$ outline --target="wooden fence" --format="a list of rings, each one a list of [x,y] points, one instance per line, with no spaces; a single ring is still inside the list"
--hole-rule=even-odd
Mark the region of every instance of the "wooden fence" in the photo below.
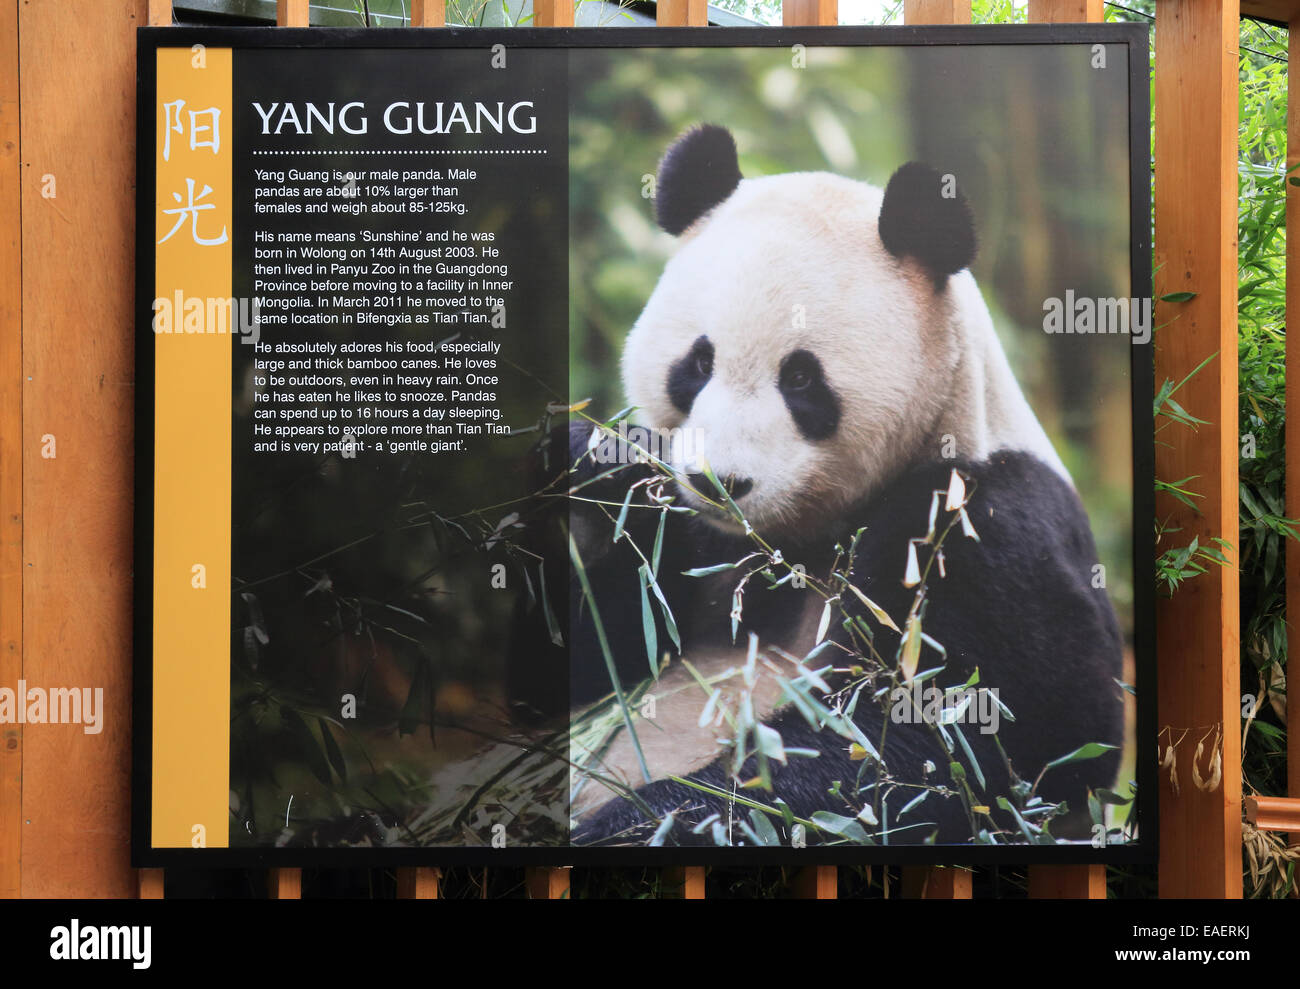
[[[162,871],[129,868],[130,722],[132,569],[135,28],[172,23],[171,0],[0,0],[0,681],[104,684],[107,723],[120,728],[90,738],[76,726],[0,726],[0,897],[158,897],[164,892]],[[1179,332],[1160,342],[1155,380],[1180,380],[1212,353],[1219,357],[1187,384],[1184,404],[1210,423],[1157,453],[1158,477],[1199,476],[1204,494],[1199,514],[1172,503],[1156,507],[1206,544],[1215,535],[1237,544],[1237,45],[1241,13],[1288,23],[1300,19],[1300,0],[1158,0],[1155,61],[1156,295],[1193,288],[1197,297],[1179,307]],[[1157,609],[1160,726],[1223,726],[1223,785],[1210,793],[1160,784],[1160,895],[1238,898],[1242,893],[1238,572],[1225,566],[1198,578]],[[1031,897],[1105,897],[1105,869],[1099,865],[1030,868]],[[958,868],[905,868],[904,896],[969,898],[972,874]],[[1042,22],[1102,21],[1103,0],[1029,0],[1029,20]],[[908,24],[969,23],[971,0],[905,0]],[[784,0],[785,25],[835,25],[838,0]],[[660,25],[705,25],[706,0],[660,0],[657,16]],[[436,898],[438,870],[415,867],[398,872],[400,897]],[[527,873],[530,896],[551,899],[568,894],[567,870],[538,868]],[[805,868],[795,884],[799,896],[834,898],[836,868]],[[1300,435],[1288,433],[1288,517],[1300,516]],[[572,25],[573,0],[534,0],[536,26]],[[704,868],[672,869],[664,884],[690,899],[704,895]],[[1290,709],[1290,793],[1300,798],[1300,696]],[[445,0],[410,0],[412,26],[443,26]],[[301,872],[277,868],[267,884],[272,897],[300,896]],[[280,26],[307,26],[309,0],[277,0]],[[1300,610],[1300,554],[1287,554],[1288,604]],[[1289,113],[1289,165],[1300,161],[1300,112]],[[1300,223],[1300,190],[1288,185],[1288,222]],[[1300,381],[1300,358],[1288,347],[1288,383]],[[57,437],[57,457],[42,457],[43,437]],[[1288,241],[1288,263],[1300,255],[1300,237]],[[1300,305],[1300,287],[1288,286],[1288,308]],[[41,195],[48,175],[57,184],[54,198]]]

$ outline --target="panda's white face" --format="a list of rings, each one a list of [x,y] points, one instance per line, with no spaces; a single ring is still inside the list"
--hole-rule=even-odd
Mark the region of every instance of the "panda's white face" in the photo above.
[[[638,422],[653,429],[676,430],[671,466],[683,476],[683,498],[695,507],[704,507],[690,487],[716,499],[710,484],[699,477],[701,453],[752,525],[763,533],[811,535],[835,523],[844,510],[888,481],[916,456],[939,422],[959,359],[960,333],[954,333],[956,282],[971,277],[962,271],[940,288],[923,266],[885,250],[878,228],[883,193],[877,188],[826,173],[798,173],[741,181],[732,194],[689,230],[628,337],[623,354],[623,381]],[[723,527],[731,526],[719,513],[704,514]]]

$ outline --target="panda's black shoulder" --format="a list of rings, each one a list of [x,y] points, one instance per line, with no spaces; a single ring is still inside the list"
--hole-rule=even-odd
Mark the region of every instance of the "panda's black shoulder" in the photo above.
[[[934,491],[947,490],[955,468],[965,480],[969,520],[980,538],[981,553],[995,567],[1003,556],[1040,555],[1043,547],[1060,547],[1086,554],[1095,553],[1087,514],[1075,489],[1061,474],[1035,455],[1024,451],[1000,450],[981,460],[947,459],[913,465],[860,513],[869,520],[879,522],[881,518],[920,520],[923,536]]]
[[[912,595],[900,583],[910,541],[925,538],[935,491],[947,491],[954,468],[963,476],[967,494],[966,509],[971,535],[955,525],[942,544],[947,576],[935,584],[933,594],[972,621],[993,609],[1011,625],[1045,627],[1063,619],[1112,643],[1117,639],[1115,617],[1102,583],[1097,581],[1098,555],[1086,511],[1073,485],[1047,463],[1027,451],[1001,450],[981,460],[943,459],[911,466],[858,512],[852,522],[864,528],[854,576],[861,589],[902,606]],[[940,496],[938,525],[942,528],[950,517]]]

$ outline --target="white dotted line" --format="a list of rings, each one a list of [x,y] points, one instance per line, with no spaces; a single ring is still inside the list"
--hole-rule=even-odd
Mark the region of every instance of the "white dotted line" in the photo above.
[[[547,155],[549,150],[521,149],[495,149],[467,150],[448,149],[444,150],[394,150],[390,151],[376,150],[253,150],[254,155],[358,155],[371,154],[396,155],[467,154],[530,155]]]

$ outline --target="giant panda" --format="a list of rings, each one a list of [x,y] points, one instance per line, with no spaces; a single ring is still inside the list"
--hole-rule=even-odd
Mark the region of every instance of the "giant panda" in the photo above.
[[[707,124],[683,133],[662,157],[656,180],[655,219],[680,242],[627,338],[620,363],[625,392],[643,436],[669,437],[656,462],[608,463],[617,438],[585,418],[568,426],[571,549],[584,572],[571,576],[569,657],[573,716],[648,677],[645,615],[655,615],[656,639],[668,660],[649,689],[655,704],[630,703],[640,754],[624,728],[597,751],[573,752],[586,772],[571,809],[575,845],[749,844],[758,803],[782,845],[865,839],[890,844],[1038,839],[1043,824],[1054,837],[1088,837],[1088,791],[1113,785],[1123,739],[1122,640],[1112,603],[1094,579],[1098,552],[1073,482],[1015,380],[969,266],[977,251],[973,213],[951,178],[915,162],[900,166],[883,189],[821,171],[743,179],[732,135]],[[959,721],[959,733],[891,715],[904,673],[865,672],[852,662],[853,623],[889,666],[902,662],[919,591],[924,635],[911,673],[933,687],[996,687],[1003,714],[996,735]],[[745,703],[782,741],[762,773],[754,754],[736,771],[734,739],[698,681],[720,676],[721,702]],[[826,580],[852,547],[852,564],[828,624],[826,598],[779,568],[751,569],[774,559]],[[657,587],[677,626],[670,631],[640,572],[657,544]],[[797,704],[785,684],[808,669],[822,708]],[[850,718],[861,735],[829,730],[816,710]],[[940,560],[923,538],[934,526],[950,521]],[[1044,768],[1090,745],[1091,757]],[[923,583],[907,572],[931,559]],[[838,822],[827,828],[791,825],[815,820]]]

